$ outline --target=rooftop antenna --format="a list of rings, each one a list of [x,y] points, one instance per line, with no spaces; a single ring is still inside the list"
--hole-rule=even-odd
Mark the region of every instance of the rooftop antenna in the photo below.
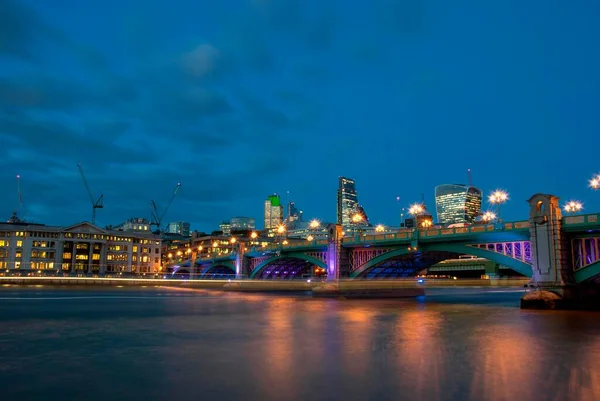
[[[470,168],[468,169],[467,170],[469,186],[471,187],[473,186],[471,170]]]

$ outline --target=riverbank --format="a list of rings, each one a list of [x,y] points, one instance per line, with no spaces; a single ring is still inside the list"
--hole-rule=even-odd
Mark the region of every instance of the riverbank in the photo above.
[[[502,287],[523,288],[527,281],[522,279],[500,280],[427,280],[421,282],[414,279],[382,280],[341,280],[332,284],[319,280],[199,280],[165,279],[119,278],[60,277],[0,277],[0,285],[5,286],[18,285],[71,286],[77,287],[86,286],[122,286],[163,287],[205,289],[236,292],[282,292],[311,293],[315,296],[338,297],[338,296],[371,298],[390,297],[411,297],[423,295],[426,288],[470,287]]]

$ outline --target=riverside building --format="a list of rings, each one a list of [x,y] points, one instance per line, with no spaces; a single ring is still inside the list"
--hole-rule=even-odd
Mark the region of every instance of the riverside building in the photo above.
[[[22,222],[12,219],[5,223],[0,223],[0,272],[6,273],[17,272],[41,272],[89,274],[124,273],[158,273],[161,269],[161,238],[151,233],[102,229],[87,222],[79,223],[68,227],[50,226]]]

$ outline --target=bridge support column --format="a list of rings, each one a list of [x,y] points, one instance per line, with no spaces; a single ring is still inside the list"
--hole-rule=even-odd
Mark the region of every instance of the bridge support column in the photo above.
[[[328,226],[328,234],[327,255],[326,259],[327,263],[327,281],[336,281],[343,277],[348,276],[349,265],[348,260],[348,256],[342,247],[343,229],[341,225],[337,224],[332,224]]]
[[[248,273],[248,264],[245,257],[245,249],[246,243],[241,241],[237,243],[235,263],[235,269],[236,279],[240,279],[244,277],[247,277]]]
[[[568,241],[563,236],[561,229],[562,216],[559,204],[559,197],[547,194],[536,194],[528,200],[530,207],[530,217],[529,215],[532,268],[532,282],[540,291],[530,292],[522,298],[521,305],[525,308],[531,307],[538,308],[553,308],[562,303],[565,297],[572,292],[569,287],[574,284],[572,270],[570,264],[568,252]]]

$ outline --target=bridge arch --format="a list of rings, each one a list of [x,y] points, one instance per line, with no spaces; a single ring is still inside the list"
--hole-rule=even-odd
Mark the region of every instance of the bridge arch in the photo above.
[[[200,272],[200,278],[207,278],[212,275],[215,276],[231,275],[236,273],[235,264],[231,261],[222,261],[203,267]]]
[[[255,278],[261,275],[265,269],[276,262],[288,259],[298,260],[310,263],[310,264],[318,266],[324,269],[327,269],[326,263],[319,259],[312,256],[297,252],[293,253],[288,253],[281,255],[275,256],[264,261],[257,265],[255,269],[250,273],[249,278]]]
[[[575,271],[575,283],[582,283],[588,281],[597,281],[600,276],[600,260],[599,260]]]
[[[500,253],[481,248],[473,247],[461,244],[447,243],[449,244],[431,244],[423,245],[420,249],[420,253],[435,252],[447,252],[462,255],[470,255],[486,259],[508,267],[521,274],[527,277],[532,277],[532,268],[530,264]],[[400,248],[382,254],[370,260],[349,274],[351,278],[357,278],[363,276],[370,270],[381,263],[396,257],[410,254],[414,252],[406,248]]]

